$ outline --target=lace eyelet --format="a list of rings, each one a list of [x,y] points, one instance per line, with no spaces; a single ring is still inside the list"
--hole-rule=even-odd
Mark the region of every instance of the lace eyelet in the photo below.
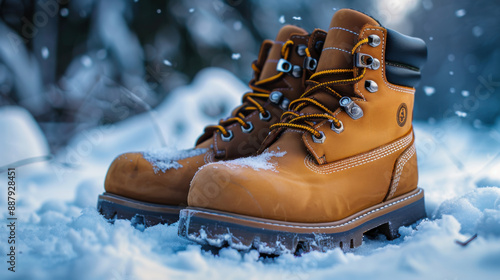
[[[318,132],[321,134],[321,137],[316,137],[313,133],[312,138],[314,143],[318,143],[320,144],[324,143],[324,142],[326,138],[325,134],[321,131]]]
[[[243,127],[245,126],[240,126],[243,133],[249,133],[253,131],[254,127],[252,123],[251,122],[247,122],[248,128]]]
[[[227,142],[231,141],[233,137],[234,136],[232,131],[231,130],[227,130],[227,131],[229,135],[227,136],[226,136],[223,134],[221,134],[221,137],[222,141]]]
[[[339,120],[340,126],[338,129],[332,121],[331,126],[331,130],[332,130],[338,134],[339,134],[344,131],[344,127],[342,121]]]
[[[260,120],[268,122],[266,121],[269,121],[272,117],[269,111],[266,110],[265,112],[265,116],[261,113],[259,113],[259,116]]]

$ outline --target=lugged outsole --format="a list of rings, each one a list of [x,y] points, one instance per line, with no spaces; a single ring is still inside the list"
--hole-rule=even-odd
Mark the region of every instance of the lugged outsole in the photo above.
[[[313,251],[325,251],[338,247],[345,251],[362,245],[363,235],[375,231],[382,233],[389,239],[398,238],[398,227],[411,225],[417,221],[426,217],[423,190],[419,188],[410,193],[372,207],[342,220],[329,223],[296,223],[257,218],[214,210],[188,207],[180,212],[179,225],[179,235],[197,243],[219,247],[228,246],[235,249],[243,251],[254,249],[263,254],[299,253]]]
[[[116,195],[104,192],[102,195],[99,195],[97,206],[98,212],[111,222],[113,222],[117,219],[122,219],[131,220],[134,225],[143,225],[147,227],[153,226],[159,224],[171,224],[177,222],[179,218],[179,212],[185,207],[175,206],[163,205],[139,201]]]

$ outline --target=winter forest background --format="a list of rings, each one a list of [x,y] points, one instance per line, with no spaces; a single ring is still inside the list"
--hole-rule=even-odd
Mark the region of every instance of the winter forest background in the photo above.
[[[497,279],[500,274],[500,99],[500,2],[496,0],[298,0],[292,1],[260,0],[0,0],[0,279],[326,279]],[[161,148],[183,149],[192,147],[205,125],[216,123],[238,105],[252,75],[251,65],[263,39],[273,39],[283,24],[294,24],[311,31],[315,28],[327,29],[335,10],[353,8],[372,15],[385,26],[426,40],[429,55],[415,97],[414,123],[419,171],[419,186],[425,190],[427,218],[411,226],[399,228],[400,237],[390,242],[382,236],[364,239],[362,246],[346,253],[336,249],[324,253],[314,252],[298,257],[287,255],[268,259],[253,251],[242,253],[225,248],[215,255],[177,236],[177,225],[159,225],[148,228],[122,220],[110,224],[96,212],[97,196],[103,192],[103,181],[109,164],[119,153]],[[7,168],[16,168],[16,218],[16,273],[8,272],[7,219]],[[474,236],[478,236],[465,246],[458,244]]]
[[[500,77],[497,66],[500,61],[498,22],[500,6],[496,1],[434,1],[430,0],[328,1],[210,0],[158,1],[116,0],[104,1],[82,0],[78,1],[60,0],[1,0],[0,5],[0,105],[19,105],[27,109],[37,120],[48,140],[53,153],[63,146],[76,132],[105,123],[113,123],[155,107],[175,88],[190,83],[199,70],[209,67],[220,67],[228,70],[246,83],[252,76],[250,64],[255,59],[262,39],[272,39],[283,24],[294,24],[309,30],[316,28],[326,29],[335,9],[350,7],[371,14],[386,26],[407,34],[423,38],[428,43],[429,57],[418,92],[414,118],[431,122],[444,119],[467,123],[477,127],[493,124],[498,116]],[[206,113],[218,117],[225,116],[230,109],[218,104],[212,104],[213,108],[206,109]],[[125,91],[131,91],[145,103],[136,101]]]

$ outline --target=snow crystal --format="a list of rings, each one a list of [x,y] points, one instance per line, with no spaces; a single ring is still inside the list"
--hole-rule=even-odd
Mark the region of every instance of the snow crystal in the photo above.
[[[161,14],[162,10],[161,12],[161,9],[157,9],[156,13],[157,11],[157,14]]]
[[[81,57],[81,62],[85,67],[89,67],[92,66],[92,61],[90,57],[86,55],[85,55]]]
[[[177,160],[181,160],[186,158],[193,157],[200,155],[207,152],[207,149],[197,149],[181,150],[177,150],[170,148],[164,148],[156,150],[150,150],[142,153],[143,157],[152,164],[154,169],[155,173],[161,172],[165,173],[165,171],[172,168],[177,169],[184,167],[177,162]]]
[[[462,90],[461,92],[462,96],[467,97],[470,95],[470,92],[466,90]]]
[[[61,8],[60,13],[61,16],[63,17],[67,17],[69,13],[69,10],[66,8]]]
[[[481,27],[477,26],[475,26],[474,28],[473,26],[472,32],[475,37],[480,37],[483,33],[483,29]]]
[[[424,86],[423,89],[426,95],[429,96],[433,95],[435,92],[435,88],[433,87],[428,86]]]
[[[192,13],[196,10],[194,8],[190,8],[189,11],[189,13]]]
[[[433,4],[431,0],[423,0],[422,3],[423,6],[425,10],[431,10],[433,8]]]
[[[242,22],[240,21],[235,21],[233,24],[233,29],[237,31],[241,30],[242,28]]]
[[[172,64],[169,60],[165,59],[164,58],[163,63],[164,65],[168,66],[172,66]]]
[[[455,56],[453,54],[449,54],[448,56],[448,60],[451,62],[453,62],[455,60]]]
[[[285,22],[285,16],[283,15],[281,15],[279,19],[279,22],[282,24],[286,23]]]
[[[456,10],[455,13],[456,17],[460,17],[458,18],[465,16],[466,14],[466,10],[464,9],[458,9],[460,10]]]
[[[233,60],[237,60],[240,59],[241,55],[240,53],[233,53],[231,57]]]
[[[449,75],[452,76],[454,75],[454,72],[453,71],[449,71]]]
[[[47,47],[42,47],[41,52],[42,58],[47,59],[49,56],[49,51]]]
[[[455,93],[456,89],[455,91],[455,88],[452,87],[449,89],[450,93]]]
[[[256,156],[248,157],[225,161],[218,162],[219,164],[223,164],[228,167],[233,168],[245,167],[249,167],[257,171],[262,170],[268,170],[275,171],[275,164],[271,163],[270,160],[273,157],[283,157],[287,152],[276,152],[272,151],[270,152],[265,152],[261,154]]]
[[[430,38],[429,36],[429,40],[432,41],[433,39],[432,35]]]
[[[459,110],[455,111],[455,114],[459,117],[466,117],[467,115],[467,113],[462,111],[457,111]]]
[[[303,19],[299,16],[294,16],[293,15],[292,19],[299,21]]]

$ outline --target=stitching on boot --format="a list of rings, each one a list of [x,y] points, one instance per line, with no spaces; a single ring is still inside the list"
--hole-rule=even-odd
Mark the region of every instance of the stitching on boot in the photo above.
[[[328,48],[323,48],[322,52],[328,50],[336,50],[340,51],[350,54],[352,53],[350,51],[335,47],[326,47]]]
[[[394,153],[408,146],[412,142],[413,136],[410,132],[410,134],[397,141],[374,150],[363,154],[354,156],[346,159],[337,161],[332,163],[326,164],[319,166],[314,163],[314,159],[309,155],[305,157],[304,161],[304,165],[309,169],[314,172],[320,174],[329,174],[341,171],[362,165],[372,162],[385,157]]]
[[[345,226],[365,217],[380,211],[384,209],[395,205],[405,201],[419,195],[423,192],[420,188],[418,192],[414,194],[393,202],[370,211],[364,214],[350,220],[342,224],[333,226],[308,226],[310,227],[305,226],[287,225],[268,222],[261,221],[257,221],[258,223],[276,226],[292,228],[315,229],[326,229],[337,228]],[[232,216],[209,212],[210,216],[211,215],[223,217],[230,217]],[[205,213],[209,213],[203,211],[195,210],[191,210],[191,211]]]
[[[398,161],[397,166],[395,171],[395,175],[393,181],[391,185],[391,190],[386,200],[387,200],[391,199],[394,195],[397,189],[400,179],[403,170],[405,165],[415,154],[416,149],[415,148],[415,144],[413,144],[409,149],[405,151],[401,158]]]
[[[336,29],[346,31],[351,33],[357,36],[359,36],[359,33],[355,32],[345,28],[341,27],[330,27],[328,31]]]

